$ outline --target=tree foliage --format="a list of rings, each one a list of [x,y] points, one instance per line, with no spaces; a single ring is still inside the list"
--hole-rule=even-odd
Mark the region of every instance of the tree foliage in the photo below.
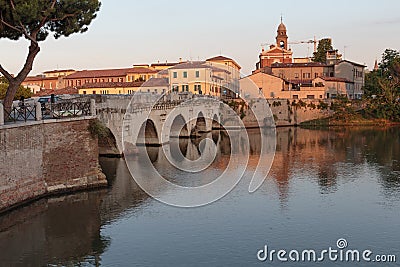
[[[13,100],[17,100],[21,99],[22,96],[24,99],[29,98],[32,96],[32,92],[28,88],[21,86],[19,86],[13,99]],[[7,89],[9,85],[8,86],[8,82],[2,75],[0,78],[0,99],[4,99],[6,94]]]
[[[52,32],[55,38],[63,36],[69,36],[74,33],[82,33],[88,30],[88,26],[95,17],[100,8],[101,3],[97,0],[0,0],[0,38],[6,38],[12,40],[18,40],[22,37],[28,40],[30,44],[27,57],[24,65],[20,72],[14,77],[0,65],[0,73],[8,80],[9,84],[4,102],[5,106],[9,108],[19,86],[27,76],[32,69],[34,59],[40,50],[39,42],[44,41]]]
[[[380,62],[378,70],[374,70],[366,75],[365,85],[364,89],[366,97],[366,102],[367,106],[366,111],[370,114],[376,117],[393,121],[400,121],[400,54],[398,51],[391,49],[386,49],[382,56],[382,61]]]
[[[321,39],[318,44],[317,50],[313,55],[313,61],[316,62],[326,63],[326,59],[327,59],[326,55],[327,51],[333,50],[332,41],[330,38],[324,38],[326,39]]]

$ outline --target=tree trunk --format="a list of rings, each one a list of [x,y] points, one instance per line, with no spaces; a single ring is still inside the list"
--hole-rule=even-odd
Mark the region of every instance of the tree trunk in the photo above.
[[[9,86],[7,89],[6,95],[3,103],[5,111],[9,113],[11,111],[11,107],[14,99],[14,97],[20,85],[21,84],[17,82],[13,79],[14,80],[9,81]]]
[[[21,84],[26,78],[31,70],[33,66],[33,62],[36,56],[39,52],[40,48],[37,42],[31,41],[29,48],[28,57],[27,55],[26,61],[22,69],[16,77],[8,77],[5,75],[8,80],[9,84],[3,104],[4,105],[4,109],[9,112],[11,109],[12,103],[18,88]],[[11,76],[8,74],[7,72],[8,76]]]

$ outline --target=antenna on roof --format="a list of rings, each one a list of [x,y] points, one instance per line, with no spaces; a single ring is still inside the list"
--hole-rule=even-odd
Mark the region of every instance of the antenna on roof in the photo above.
[[[281,18],[280,16],[281,20],[281,23],[283,23],[283,14],[281,12]]]

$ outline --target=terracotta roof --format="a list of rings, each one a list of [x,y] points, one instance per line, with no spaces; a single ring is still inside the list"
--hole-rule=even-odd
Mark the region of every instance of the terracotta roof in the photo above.
[[[346,62],[357,66],[364,67],[368,67],[364,65],[359,63],[354,62],[347,60],[342,60],[337,64],[343,63],[341,62]]]
[[[78,89],[69,87],[69,88],[58,89],[54,90],[48,89],[43,89],[36,93],[34,96],[48,96],[52,94],[56,95],[71,94],[79,94]]]
[[[233,59],[223,56],[217,56],[210,58],[205,61],[222,61],[227,60],[231,60]]]
[[[56,80],[59,78],[57,77],[52,77],[36,76],[29,76],[31,77],[27,77],[23,82],[39,81],[48,80]]]
[[[174,66],[180,63],[170,63],[166,62],[164,63],[153,63],[150,65],[151,67],[158,66]]]
[[[117,88],[138,87],[142,86],[143,82],[99,82],[97,83],[87,83],[81,86],[75,87],[78,89],[82,89],[101,88]]]
[[[307,63],[273,63],[271,66],[271,68],[288,68],[305,67],[324,67],[331,66],[326,64],[318,62],[311,62]]]
[[[352,82],[344,78],[336,77],[318,77],[326,81],[332,81],[341,82],[345,82],[352,83]]]
[[[236,61],[231,58],[223,56],[219,55],[221,56],[216,56],[208,59],[205,61],[231,61],[240,69],[241,67]]]
[[[214,71],[230,73],[229,71],[210,65],[211,64],[205,61],[189,61],[191,62],[187,62],[179,64],[168,69],[174,70],[175,69],[204,69],[209,68],[213,70]],[[161,72],[160,73],[161,75]]]
[[[284,80],[294,84],[312,84],[312,80],[310,79],[302,79],[304,80],[298,79],[293,79],[289,80]]]
[[[51,73],[66,72],[72,72],[76,70],[70,69],[66,69],[64,70],[56,70],[46,71],[42,73]]]
[[[67,76],[66,79],[74,79],[91,78],[112,77],[123,77],[127,75],[128,73],[132,74],[133,73],[158,73],[156,72],[158,71],[147,68],[141,67],[138,67],[134,68],[114,69],[92,70],[87,70],[79,71]]]
[[[191,62],[186,62],[178,64],[170,68],[171,69],[185,69],[202,68],[209,68],[210,66],[205,63],[207,62],[203,61],[189,61]]]
[[[169,86],[168,78],[152,78],[142,84],[142,87],[158,87]]]

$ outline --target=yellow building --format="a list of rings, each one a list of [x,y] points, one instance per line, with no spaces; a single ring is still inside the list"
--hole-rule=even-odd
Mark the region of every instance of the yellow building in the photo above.
[[[194,94],[211,95],[221,97],[230,94],[229,86],[232,82],[232,73],[225,69],[219,67],[219,64],[214,64],[204,61],[195,61],[191,62],[187,62],[176,65],[160,73],[163,77],[167,77],[169,81],[170,91],[173,92],[190,92]]]

